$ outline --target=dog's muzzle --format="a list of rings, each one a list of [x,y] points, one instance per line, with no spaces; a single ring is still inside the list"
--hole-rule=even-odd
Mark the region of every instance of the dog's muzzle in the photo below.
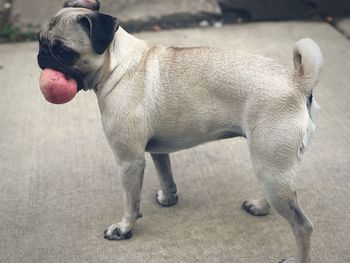
[[[77,82],[78,86],[78,91],[84,89],[83,78],[84,80],[84,74],[75,70],[70,69],[67,65],[66,65],[58,58],[54,55],[51,49],[50,45],[45,42],[44,42],[40,44],[39,51],[37,58],[39,67],[43,70],[46,68],[50,68],[58,71],[63,73],[67,78],[71,78],[75,80]]]

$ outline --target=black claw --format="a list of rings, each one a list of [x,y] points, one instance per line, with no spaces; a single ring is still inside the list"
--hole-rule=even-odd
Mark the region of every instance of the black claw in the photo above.
[[[126,239],[130,239],[132,236],[132,232],[130,231],[128,232],[124,235],[125,240]]]
[[[113,230],[112,235],[117,235],[115,236],[121,237],[122,235],[120,229],[117,227]]]
[[[248,201],[244,201],[242,204],[242,208],[245,209],[246,209],[246,205]]]
[[[248,201],[244,201],[242,205],[242,208],[249,213],[251,213],[250,208],[253,206],[251,205],[247,205],[248,203]]]

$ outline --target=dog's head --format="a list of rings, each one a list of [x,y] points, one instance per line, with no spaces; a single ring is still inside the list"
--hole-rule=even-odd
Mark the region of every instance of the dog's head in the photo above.
[[[86,89],[92,87],[86,87],[97,72],[103,67],[104,63],[108,60],[106,52],[114,37],[115,33],[118,29],[119,24],[116,18],[99,12],[100,3],[96,0],[73,0],[65,3],[63,8],[51,19],[44,25],[38,35],[39,45],[38,63],[41,69],[50,68],[54,69],[63,73],[68,77],[75,79],[78,84],[78,89]]]

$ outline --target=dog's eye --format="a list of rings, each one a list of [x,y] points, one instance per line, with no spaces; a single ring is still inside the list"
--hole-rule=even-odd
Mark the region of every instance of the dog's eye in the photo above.
[[[65,63],[71,63],[75,61],[79,56],[79,54],[75,51],[69,47],[62,44],[59,40],[56,40],[52,42],[52,44],[51,49],[55,57]]]
[[[62,48],[58,50],[57,56],[58,56],[63,59],[66,60],[66,59],[70,59],[72,55],[72,54],[69,50]]]

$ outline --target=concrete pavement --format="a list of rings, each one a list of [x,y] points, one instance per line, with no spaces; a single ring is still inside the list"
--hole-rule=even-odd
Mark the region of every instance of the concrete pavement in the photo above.
[[[348,17],[346,18],[339,19],[337,22],[336,20],[335,24],[336,28],[342,33],[349,39],[350,39],[350,18]]]
[[[180,195],[178,204],[170,208],[159,207],[154,200],[154,194],[159,188],[155,169],[148,156],[142,198],[142,210],[144,217],[137,222],[132,240],[112,243],[103,239],[103,230],[122,216],[121,189],[113,156],[103,134],[96,100],[93,92],[81,93],[69,104],[59,106],[46,103],[39,90],[38,81],[40,71],[36,64],[37,43],[0,44],[0,262],[12,263],[23,262],[234,262],[242,263],[273,262],[294,254],[294,239],[286,222],[274,212],[265,217],[252,217],[239,208],[244,199],[260,196],[261,191],[254,177],[245,139],[233,139],[210,143],[172,155],[174,173]],[[205,45],[243,50],[271,57],[292,68],[292,49],[295,41],[303,37],[312,37],[320,46],[326,59],[316,91],[316,96],[322,108],[319,119],[317,132],[301,166],[298,184],[300,202],[315,225],[312,249],[314,263],[339,263],[350,262],[350,212],[348,208],[350,200],[350,105],[350,41],[328,24],[320,22],[278,22],[272,23],[255,23],[204,29],[189,29],[137,34],[142,38],[168,45],[190,46]]]

